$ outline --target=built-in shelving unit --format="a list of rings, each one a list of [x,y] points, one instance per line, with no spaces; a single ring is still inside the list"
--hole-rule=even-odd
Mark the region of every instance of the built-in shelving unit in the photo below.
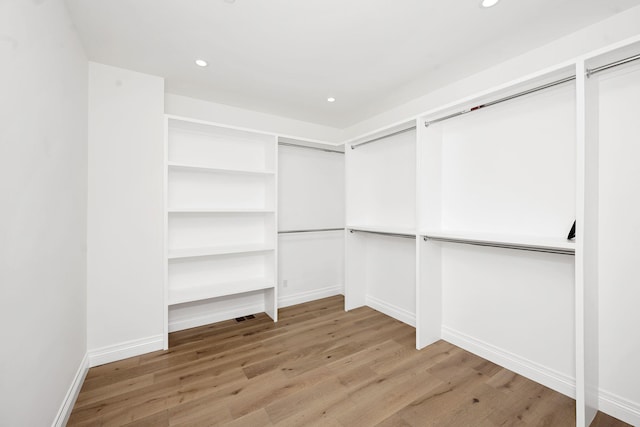
[[[165,325],[167,332],[171,306],[252,292],[264,292],[266,313],[277,321],[277,253],[276,249],[277,163],[277,143],[276,136],[238,129],[167,115],[166,124],[166,287],[167,313]]]
[[[632,225],[640,213],[640,205],[630,194],[636,194],[639,146],[633,138],[640,133],[635,106],[640,95],[640,61],[626,61],[640,52],[640,37],[628,42],[549,68],[427,112],[415,118],[348,142],[345,146],[345,195],[339,179],[327,180],[327,170],[335,179],[342,170],[342,156],[315,143],[280,141],[286,148],[279,153],[275,136],[174,117],[167,118],[166,211],[167,233],[167,307],[247,293],[264,293],[266,312],[276,319],[278,218],[281,232],[279,245],[288,252],[287,276],[297,287],[312,273],[333,286],[289,295],[289,304],[339,292],[335,277],[342,275],[339,259],[344,240],[345,309],[367,305],[416,327],[416,347],[420,349],[442,338],[576,399],[577,426],[587,426],[598,408],[637,425],[640,410],[627,402],[640,401],[636,363],[620,357],[639,353],[638,340],[627,340],[625,324],[634,324],[637,275],[635,260],[640,235]],[[279,175],[294,177],[280,184],[286,203],[276,197]],[[575,219],[577,236],[573,241],[566,238]],[[602,330],[609,335],[600,343]],[[603,307],[608,317],[599,317]],[[327,273],[329,263],[337,267]]]

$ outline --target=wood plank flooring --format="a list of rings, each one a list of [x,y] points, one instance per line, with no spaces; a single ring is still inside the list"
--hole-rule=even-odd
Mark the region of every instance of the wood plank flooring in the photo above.
[[[343,297],[333,297],[279,310],[280,321],[275,325],[264,313],[242,322],[228,321],[170,334],[170,350],[156,352],[93,368],[89,371],[70,418],[68,426],[210,426],[478,426],[574,426],[575,421],[573,400],[448,343],[440,341],[420,351],[415,350],[414,329],[365,306],[347,313],[343,311]],[[598,427],[621,427],[627,425],[599,413]]]

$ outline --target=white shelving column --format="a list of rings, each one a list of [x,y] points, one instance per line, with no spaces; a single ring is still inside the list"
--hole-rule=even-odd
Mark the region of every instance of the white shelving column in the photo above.
[[[168,332],[168,321],[171,307],[180,304],[251,292],[263,292],[265,299],[265,312],[277,321],[277,255],[276,251],[277,161],[277,141],[275,136],[221,126],[168,115],[166,129],[166,275],[166,307],[165,332]]]
[[[417,268],[416,279],[416,348],[421,349],[435,342],[441,338],[442,315],[442,246],[426,241],[422,235],[418,235],[416,242],[416,264]],[[425,120],[418,118],[416,122],[417,136],[417,154],[416,158],[417,166],[417,216],[419,228],[441,229],[442,151],[442,133],[440,127],[425,127]]]
[[[344,293],[344,226],[345,222],[344,153],[342,147],[288,138],[280,138],[278,152],[278,220],[279,240],[278,245],[279,307],[288,306]]]
[[[586,426],[590,424],[598,409],[632,425],[640,425],[640,370],[636,361],[640,346],[637,335],[628,331],[640,322],[637,306],[640,295],[637,259],[640,237],[640,228],[636,225],[640,212],[640,203],[636,196],[640,191],[638,169],[640,124],[638,120],[637,103],[640,98],[640,37],[577,62],[578,104],[577,129],[579,146],[578,157],[583,166],[577,173],[583,196],[579,201],[576,265],[577,290],[576,301],[577,413],[577,426]]]
[[[585,61],[579,61],[576,65],[577,112],[576,119],[577,151],[577,196],[576,223],[576,309],[576,426],[585,427],[590,425],[598,410],[598,306],[597,298],[598,286],[598,216],[599,192],[598,175],[597,101],[596,82],[586,77],[587,67]]]
[[[412,121],[372,136],[375,142],[368,143],[368,139],[345,145],[346,163],[346,202],[347,229],[345,237],[345,309],[349,310],[366,305],[413,326],[415,325],[415,236],[416,232],[415,223],[415,131]]]
[[[574,358],[574,243],[567,241],[567,234],[575,218],[576,173],[575,138],[575,94],[573,82],[569,81],[537,91],[529,91],[572,77],[574,67],[559,67],[500,87],[479,97],[452,104],[418,121],[418,234],[429,238],[418,240],[417,327],[417,347],[421,348],[441,338],[566,394],[573,395]],[[485,108],[472,108],[503,98],[508,99]]]

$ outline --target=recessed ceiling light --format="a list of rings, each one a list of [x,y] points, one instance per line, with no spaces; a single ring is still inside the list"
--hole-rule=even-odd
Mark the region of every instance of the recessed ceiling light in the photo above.
[[[337,100],[333,97],[329,97],[328,99],[327,97],[327,101],[331,103],[335,102]]]
[[[483,0],[482,2],[482,6],[486,8],[492,7],[493,6],[497,4],[499,0]]]
[[[200,59],[196,59],[198,60],[195,60],[196,65],[200,66],[201,67],[205,67],[209,64],[204,60]]]

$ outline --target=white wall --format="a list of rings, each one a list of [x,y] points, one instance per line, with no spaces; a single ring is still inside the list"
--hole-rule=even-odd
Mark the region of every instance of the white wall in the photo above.
[[[297,230],[325,228],[344,228],[345,213],[344,176],[344,154],[325,152],[297,147],[279,146],[278,230]],[[279,258],[278,262],[279,288],[278,293],[280,306],[286,306],[338,294],[343,292],[344,260],[344,232],[339,231],[291,234],[280,234],[278,240]]]
[[[88,347],[92,365],[162,348],[164,290],[163,277],[163,175],[164,141],[163,109],[164,84],[161,78],[94,63],[89,63],[89,111],[88,282]]]
[[[304,139],[321,142],[339,144],[343,139],[343,132],[339,129],[283,117],[230,106],[168,93],[165,96],[165,113],[203,120],[211,122],[275,133],[281,136]]]
[[[419,95],[413,100],[356,124],[344,130],[345,139],[351,139],[398,122],[402,122],[435,108],[504,83],[572,59],[578,56],[639,34],[640,5],[548,44],[454,83],[428,93]]]
[[[8,0],[0,3],[0,157],[3,163],[0,173],[0,317],[3,327],[0,351],[0,426],[43,426],[53,424],[76,375],[84,375],[83,360],[86,350],[86,212],[87,178],[87,62],[62,0],[40,1]]]
[[[354,149],[346,148],[347,163],[346,178],[347,210],[347,225],[352,226],[374,226],[397,227],[407,229],[416,228],[416,131],[412,130]]]

